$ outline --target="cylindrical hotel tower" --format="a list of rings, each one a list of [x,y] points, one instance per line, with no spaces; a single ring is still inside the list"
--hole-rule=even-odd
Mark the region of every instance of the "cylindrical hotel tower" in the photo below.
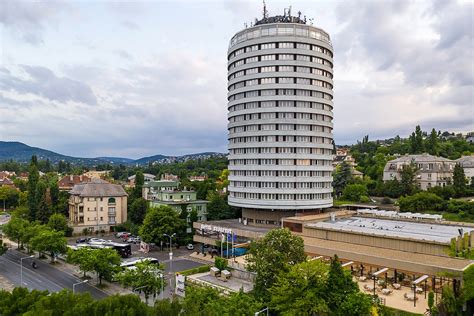
[[[241,207],[243,221],[250,225],[280,225],[281,217],[304,213],[316,213],[332,205],[333,101],[333,51],[329,35],[321,29],[308,25],[302,18],[287,16],[265,17],[254,25],[237,33],[231,40],[228,52],[228,128],[229,150],[229,205]]]

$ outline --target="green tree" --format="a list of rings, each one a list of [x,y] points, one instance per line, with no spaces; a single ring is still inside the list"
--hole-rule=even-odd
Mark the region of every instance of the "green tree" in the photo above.
[[[417,125],[414,132],[410,135],[409,141],[410,145],[410,153],[413,154],[418,154],[423,153],[424,149],[423,142],[423,133],[419,125]]]
[[[39,181],[36,188],[36,195],[35,199],[38,203],[36,211],[36,220],[38,220],[43,224],[48,222],[49,217],[52,213],[51,206],[51,201],[48,190],[47,185],[44,181]]]
[[[146,215],[148,207],[148,201],[147,201],[141,197],[139,197],[133,201],[129,209],[128,214],[128,218],[131,222],[139,225],[142,224]]]
[[[67,241],[65,237],[63,231],[54,231],[45,229],[36,236],[31,239],[31,245],[32,249],[36,250],[41,253],[46,252],[50,253],[51,262],[54,262],[54,258],[59,254],[63,254],[66,253],[67,247]]]
[[[248,270],[252,272],[256,272],[255,290],[256,296],[268,300],[268,290],[276,280],[277,275],[281,272],[287,272],[291,266],[304,261],[306,257],[304,250],[303,238],[292,234],[288,229],[275,229],[270,231],[261,239],[252,242],[249,249],[247,261],[248,261]]]
[[[349,271],[345,271],[342,267],[340,261],[336,255],[331,261],[325,289],[325,296],[330,310],[338,314],[345,315],[338,309],[342,307],[341,305],[349,296],[349,295],[357,293],[359,290],[357,284],[353,281]]]
[[[19,200],[19,192],[14,188],[7,186],[0,186],[0,201],[2,201],[2,204],[0,204],[0,207],[4,207],[2,208],[4,209],[12,208],[18,206]]]
[[[29,223],[27,220],[14,216],[7,224],[3,226],[3,233],[10,239],[17,242],[19,250],[21,248],[21,244],[24,240],[24,238],[26,231],[27,226],[28,227]]]
[[[32,249],[33,251],[32,240],[33,238],[40,235],[40,233],[46,230],[50,230],[45,227],[45,226],[41,224],[37,221],[33,222],[30,222],[25,228],[24,233],[22,236],[22,243],[27,246],[26,247],[29,253]]]
[[[147,303],[150,296],[156,297],[161,291],[165,284],[164,280],[160,277],[163,272],[163,268],[156,264],[149,261],[145,261],[136,264],[135,269],[129,269],[122,272],[116,276],[118,280],[123,286],[131,288],[133,292],[138,289],[144,293],[146,302]]]
[[[453,186],[457,196],[462,196],[465,194],[466,190],[466,179],[465,175],[464,170],[461,165],[457,163],[454,168],[453,173]]]
[[[111,280],[112,277],[118,270],[121,259],[117,252],[113,249],[107,248],[100,249],[95,249],[92,253],[93,271],[95,271],[98,277],[99,284],[102,284],[102,279]]]
[[[342,198],[345,200],[357,202],[361,202],[364,196],[367,200],[368,198],[368,193],[367,188],[365,185],[361,184],[349,184],[344,188]]]
[[[401,197],[398,201],[399,206],[401,212],[413,212],[436,211],[442,211],[446,208],[446,204],[444,200],[440,197],[435,194],[423,191],[415,194],[411,196]]]
[[[345,162],[344,162],[339,166],[337,167],[335,172],[334,175],[333,185],[334,191],[337,197],[342,193],[347,184],[353,179],[351,171],[351,166]]]
[[[133,199],[137,199],[141,197],[142,197],[142,188],[144,184],[144,175],[142,171],[138,171],[135,175],[135,185],[133,191]]]
[[[160,206],[157,208],[150,208],[146,216],[140,229],[140,235],[144,241],[150,243],[152,242],[158,244],[162,241],[167,239],[162,234],[166,234],[170,235],[174,233],[177,233],[186,229],[186,224],[185,220],[181,219],[178,213],[172,208],[168,206]]]
[[[416,183],[416,179],[417,169],[414,163],[412,163],[408,165],[403,165],[400,174],[400,185],[401,191],[403,195],[410,195],[417,191]]]
[[[431,132],[426,141],[426,143],[425,147],[427,151],[429,154],[437,156],[438,154],[439,148],[439,136],[437,131],[433,128]]]
[[[347,315],[356,316],[360,316],[371,315],[372,301],[370,296],[360,292],[355,292],[347,295],[344,300],[334,313],[334,315],[347,316]]]
[[[39,172],[37,166],[37,160],[36,156],[32,156],[30,164],[28,171],[29,172],[28,179],[28,200],[29,216],[29,220],[34,221],[36,217],[38,207],[38,203],[36,193],[36,189],[39,179]]]
[[[61,214],[57,213],[50,216],[48,222],[47,226],[54,230],[64,232],[65,235],[69,230],[66,217]]]
[[[68,248],[67,257],[67,262],[78,265],[80,270],[83,272],[83,277],[86,278],[88,272],[94,271],[94,257],[93,253],[95,250],[88,247],[81,247],[75,250]]]
[[[271,309],[276,311],[282,315],[315,315],[328,313],[330,311],[325,299],[325,286],[329,269],[326,264],[318,260],[304,262],[291,266],[287,273],[280,273],[275,282],[269,290],[271,297],[269,305]]]

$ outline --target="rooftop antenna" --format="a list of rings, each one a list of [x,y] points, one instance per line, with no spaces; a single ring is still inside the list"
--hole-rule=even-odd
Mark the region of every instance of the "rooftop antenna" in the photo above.
[[[301,11],[298,11],[298,17],[300,20],[301,17],[301,13],[302,15]]]
[[[288,15],[291,19],[291,4],[288,9]]]
[[[263,0],[263,18],[266,19],[268,18],[268,12],[266,8],[266,5],[265,0]]]

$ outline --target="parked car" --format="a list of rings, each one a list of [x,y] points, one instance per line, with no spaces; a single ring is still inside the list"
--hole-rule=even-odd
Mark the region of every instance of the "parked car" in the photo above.
[[[116,235],[117,238],[123,238],[126,234],[127,236],[131,234],[127,232],[118,232]]]
[[[84,237],[82,238],[78,238],[76,241],[76,243],[86,243],[91,239],[88,237]]]
[[[132,243],[136,244],[141,242],[141,238],[139,237],[131,236],[127,238],[126,242],[128,243]]]
[[[189,250],[194,250],[194,245],[193,244],[189,244],[185,247]]]

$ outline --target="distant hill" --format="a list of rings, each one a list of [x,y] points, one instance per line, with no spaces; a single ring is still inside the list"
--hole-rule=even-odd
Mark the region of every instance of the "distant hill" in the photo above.
[[[175,156],[155,155],[138,159],[134,159],[118,157],[108,157],[86,158],[75,157],[64,155],[51,151],[36,147],[32,147],[20,142],[14,142],[0,141],[0,161],[12,160],[23,163],[29,162],[32,155],[36,155],[40,161],[48,159],[53,163],[57,163],[60,161],[65,161],[73,164],[93,166],[99,164],[115,164],[142,165],[152,163],[166,163],[179,162],[189,160],[204,159],[212,157],[225,157],[226,155],[222,153],[210,152],[191,154],[180,156]]]

